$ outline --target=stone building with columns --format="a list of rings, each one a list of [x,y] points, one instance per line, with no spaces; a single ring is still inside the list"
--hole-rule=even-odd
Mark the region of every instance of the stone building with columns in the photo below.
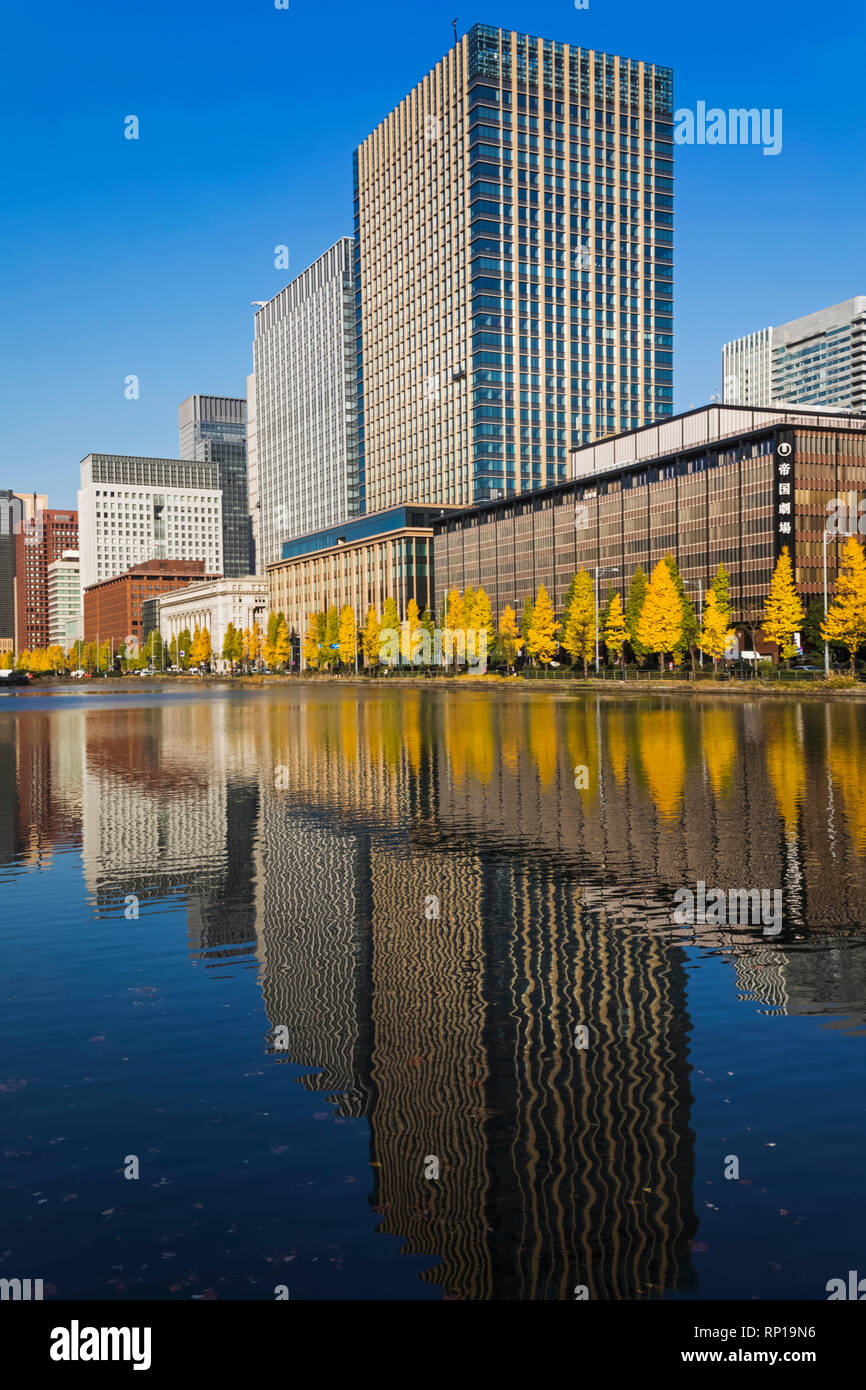
[[[264,634],[269,608],[267,579],[250,576],[221,579],[190,585],[159,597],[159,631],[166,644],[187,628],[192,635],[196,627],[208,630],[211,640],[213,669],[220,670],[228,669],[229,663],[222,660],[221,653],[226,631],[230,622],[241,632],[257,621]]]

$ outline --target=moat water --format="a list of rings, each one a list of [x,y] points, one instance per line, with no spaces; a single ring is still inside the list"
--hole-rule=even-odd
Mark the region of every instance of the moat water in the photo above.
[[[291,1299],[825,1299],[827,1281],[866,1267],[866,1089],[866,705],[791,699],[744,701],[517,691],[469,692],[300,685],[271,690],[6,691],[0,702],[0,1277],[42,1278],[46,1298]]]

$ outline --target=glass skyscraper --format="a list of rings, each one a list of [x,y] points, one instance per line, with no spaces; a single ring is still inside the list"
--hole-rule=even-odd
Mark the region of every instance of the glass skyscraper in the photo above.
[[[354,156],[356,329],[359,376],[359,475],[361,511],[370,512],[412,501],[461,505],[566,480],[568,449],[672,414],[673,189],[672,76],[668,68],[476,24],[358,147]]]
[[[253,389],[255,444],[251,481],[259,567],[280,561],[284,541],[348,520],[358,514],[357,415],[352,238],[342,238],[255,314]]]
[[[178,407],[180,452],[181,459],[216,463],[222,492],[223,558],[225,577],[247,576],[252,571],[251,528],[248,504],[246,431],[246,399],[191,395]]]

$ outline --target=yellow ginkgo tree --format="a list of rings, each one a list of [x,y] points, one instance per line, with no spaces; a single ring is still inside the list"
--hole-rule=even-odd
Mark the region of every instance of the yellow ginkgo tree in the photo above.
[[[683,627],[683,611],[680,597],[668,562],[664,558],[654,567],[638,622],[637,633],[639,641],[646,651],[657,653],[659,661],[659,670],[663,671],[664,657],[667,652],[673,652],[682,637]]]
[[[837,575],[834,598],[821,629],[823,641],[839,643],[848,649],[852,675],[854,674],[856,650],[866,641],[866,559],[862,546],[852,534],[846,541],[842,558],[842,567]]]
[[[546,589],[542,583],[539,587],[533,609],[531,622],[527,636],[527,648],[531,657],[545,666],[555,658],[559,645],[558,636],[560,628],[557,622],[553,604]]]
[[[765,601],[761,627],[765,637],[769,640],[778,644],[780,652],[787,666],[798,649],[793,637],[801,630],[805,616],[805,612],[795,587],[789,549],[785,545],[780,553],[771,582],[770,591]]]

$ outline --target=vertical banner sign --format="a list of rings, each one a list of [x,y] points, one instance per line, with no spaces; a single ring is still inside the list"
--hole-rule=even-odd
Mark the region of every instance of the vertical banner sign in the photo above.
[[[773,514],[774,536],[774,558],[778,558],[782,548],[787,545],[791,556],[792,564],[796,564],[795,557],[794,457],[794,430],[786,429],[777,431],[774,464],[774,499]]]

